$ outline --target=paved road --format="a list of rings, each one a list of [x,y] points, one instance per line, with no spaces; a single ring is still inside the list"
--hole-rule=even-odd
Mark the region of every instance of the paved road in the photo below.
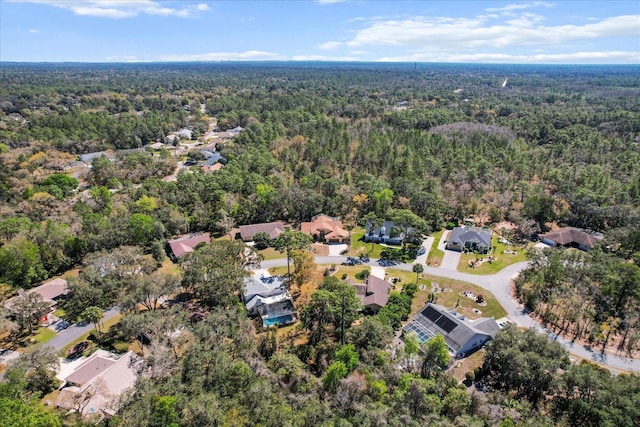
[[[509,318],[520,326],[528,328],[535,328],[538,332],[546,334],[552,339],[558,341],[572,354],[578,357],[596,362],[617,371],[623,371],[640,372],[640,360],[626,358],[611,354],[603,354],[578,344],[573,343],[544,328],[525,312],[523,305],[514,300],[511,290],[511,281],[527,266],[527,262],[521,262],[510,265],[493,275],[477,275],[433,267],[425,266],[423,274],[463,281],[477,285],[491,292],[506,311]],[[337,257],[319,256],[314,259],[317,264],[340,264],[347,259],[343,256]],[[261,268],[268,268],[286,265],[286,259],[262,261]],[[399,264],[392,267],[403,271],[412,271],[413,264]],[[377,266],[377,259],[371,259],[368,265]]]
[[[83,326],[76,324],[70,326],[66,329],[59,332],[55,337],[43,345],[53,348],[57,352],[83,335],[94,329],[93,323]],[[104,322],[119,314],[119,309],[116,307],[105,311],[105,315],[101,321]]]

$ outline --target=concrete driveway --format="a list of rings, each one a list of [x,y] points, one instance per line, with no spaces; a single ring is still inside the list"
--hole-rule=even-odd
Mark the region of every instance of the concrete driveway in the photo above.
[[[459,264],[461,259],[462,253],[457,251],[449,250],[444,249],[444,254],[440,266],[441,269],[452,270],[457,270]]]

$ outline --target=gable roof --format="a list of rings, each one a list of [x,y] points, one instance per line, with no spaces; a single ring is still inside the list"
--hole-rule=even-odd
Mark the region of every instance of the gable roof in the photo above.
[[[255,234],[260,232],[264,232],[272,239],[276,238],[285,231],[285,223],[281,221],[274,222],[239,226],[240,235],[243,240],[248,241],[253,240]]]
[[[68,285],[67,281],[61,278],[56,278],[28,291],[33,292],[40,294],[45,300],[52,300],[63,295],[69,293]]]
[[[380,227],[373,229],[372,228],[371,222],[367,221],[365,232],[365,238],[370,236],[375,237],[380,237],[391,238],[391,230],[396,227],[393,221],[385,221]],[[399,232],[397,236],[392,238],[399,241],[403,239],[404,235],[404,229],[398,229],[397,231]],[[413,231],[414,229],[410,227],[407,231]]]
[[[89,153],[79,155],[80,160],[83,162],[87,163],[91,163],[93,159],[103,157],[103,156],[107,157],[107,158],[112,161],[116,159],[113,153],[108,151],[101,151],[97,152]]]
[[[333,239],[337,238],[344,239],[349,237],[349,232],[343,228],[341,220],[338,218],[331,217],[323,214],[319,214],[312,218],[312,221],[308,222],[301,222],[301,231],[308,234],[319,236],[324,232],[325,239]]]
[[[412,323],[406,326],[404,330],[417,330],[424,329],[433,336],[437,334],[444,336],[447,346],[456,353],[465,346],[466,343],[477,334],[493,337],[499,331],[499,327],[493,318],[483,318],[470,321],[445,307],[431,303],[427,303],[422,310],[414,315]]]
[[[40,295],[44,301],[48,301],[51,305],[55,303],[54,299],[69,293],[68,282],[61,278],[56,278],[45,283],[37,287],[27,290],[26,293],[35,293]],[[20,295],[9,299],[4,302],[4,307],[10,310]]]
[[[364,284],[357,284],[349,280],[348,283],[355,287],[357,296],[360,300],[365,308],[375,306],[382,308],[387,304],[391,288],[391,284],[383,279],[370,275]]]
[[[244,290],[243,294],[245,303],[248,304],[251,299],[255,296],[260,296],[264,298],[280,294],[287,292],[284,283],[283,278],[280,276],[257,277],[254,275],[244,279]]]
[[[183,236],[179,238],[171,240],[168,243],[175,257],[178,258],[182,256],[187,253],[193,252],[196,246],[201,243],[210,243],[210,233],[203,233],[195,235],[194,234]]]
[[[487,247],[491,245],[491,232],[489,229],[477,227],[457,227],[452,230],[449,240],[450,242],[464,246],[466,242],[473,243]]]
[[[538,235],[543,239],[551,240],[563,246],[573,243],[592,249],[598,242],[604,238],[604,235],[588,230],[571,227],[568,227]]]

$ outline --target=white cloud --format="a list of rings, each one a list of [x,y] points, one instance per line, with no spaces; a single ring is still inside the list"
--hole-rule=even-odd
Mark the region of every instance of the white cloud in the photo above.
[[[46,5],[68,10],[76,15],[118,19],[134,17],[140,15],[171,16],[185,18],[191,17],[201,12],[209,10],[209,6],[204,3],[192,4],[179,8],[167,7],[163,6],[161,2],[156,0],[6,0],[10,2],[21,3],[33,3]]]
[[[164,55],[158,58],[161,61],[176,61],[180,62],[195,61],[245,61],[276,60],[282,60],[286,58],[276,53],[256,50],[249,50],[251,51],[239,52],[214,52],[199,54],[186,54]]]
[[[379,62],[441,62],[464,63],[521,63],[525,64],[538,63],[555,63],[559,64],[563,63],[580,64],[609,64],[613,63],[626,64],[636,64],[640,62],[640,52],[615,51],[607,52],[594,51],[590,52],[559,53],[549,54],[515,55],[511,54],[493,53],[455,54],[419,53],[408,55],[384,57],[378,59]]]
[[[399,20],[375,21],[370,23],[368,27],[356,32],[355,37],[347,44],[352,47],[384,45],[413,47],[436,46],[442,49],[459,50],[476,50],[481,47],[500,48],[531,46],[556,46],[577,41],[591,40],[606,37],[619,36],[640,37],[640,15],[628,15],[606,18],[599,21],[582,25],[567,25],[545,26],[539,24],[543,17],[533,14],[522,14],[516,19],[511,19],[501,23],[490,22],[487,16],[468,18],[430,17],[416,17]]]
[[[327,42],[320,45],[317,47],[323,50],[329,50],[336,49],[342,46],[343,44],[342,42],[332,41],[331,42]]]
[[[28,32],[33,34],[40,33],[40,30],[36,29],[29,29]]]
[[[484,9],[488,12],[499,12],[509,14],[514,11],[519,10],[526,9],[534,7],[542,7],[549,8],[555,6],[551,3],[540,1],[529,3],[522,3],[510,4],[502,7],[496,8],[490,8]]]
[[[291,60],[296,61],[324,61],[345,62],[360,61],[362,60],[356,57],[340,56],[334,56],[312,55],[298,55],[292,57]]]

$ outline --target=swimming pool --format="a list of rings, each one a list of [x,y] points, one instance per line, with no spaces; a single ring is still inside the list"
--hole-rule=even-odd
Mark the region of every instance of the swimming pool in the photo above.
[[[271,318],[263,319],[263,324],[266,328],[266,326],[270,326],[284,324],[290,323],[294,321],[293,315],[286,315],[284,316],[280,316]]]

